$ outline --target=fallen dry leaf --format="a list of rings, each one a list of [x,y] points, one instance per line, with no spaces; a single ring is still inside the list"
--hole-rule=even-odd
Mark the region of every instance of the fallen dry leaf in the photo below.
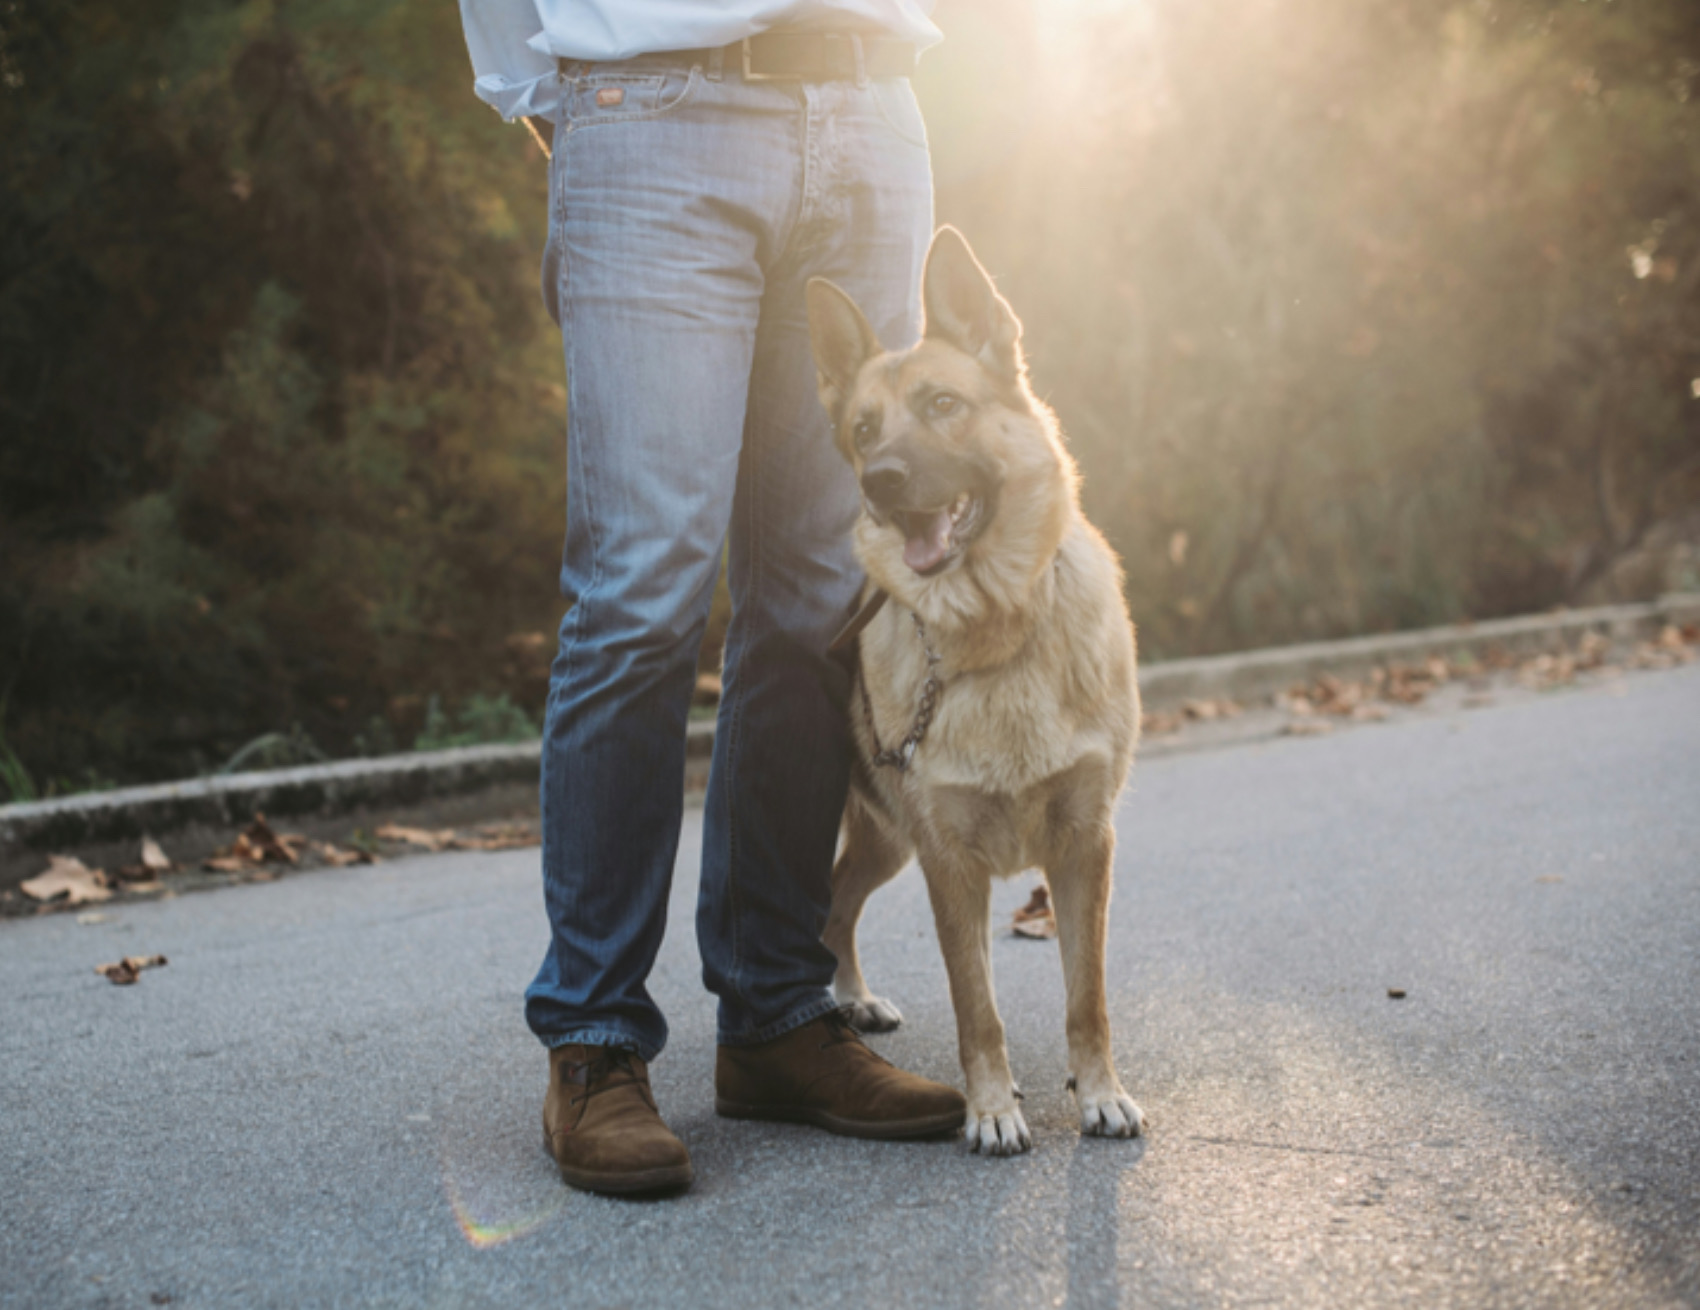
[[[1544,690],[1568,684],[1574,681],[1577,666],[1574,657],[1567,652],[1560,654],[1541,654],[1524,663],[1518,670],[1517,679],[1521,684],[1532,689]]]
[[[1431,660],[1424,666],[1393,665],[1388,668],[1379,682],[1379,689],[1383,698],[1409,705],[1419,704],[1446,678],[1444,661]],[[1431,676],[1437,664],[1441,677]]]
[[[312,849],[319,858],[332,867],[345,867],[358,864],[371,864],[376,862],[376,857],[359,849],[339,847],[329,842],[312,843]]]
[[[442,851],[454,840],[456,835],[453,829],[430,830],[393,824],[385,824],[375,829],[375,836],[384,840],[396,841],[421,847],[431,851]]]
[[[1309,698],[1317,712],[1343,716],[1351,715],[1365,698],[1365,688],[1359,683],[1342,680],[1326,673],[1316,677],[1313,692]]]
[[[34,878],[22,882],[19,889],[36,901],[47,902],[65,896],[67,905],[106,901],[113,895],[104,871],[88,869],[76,856],[49,855],[49,868]]]
[[[142,970],[168,965],[168,958],[162,954],[150,956],[127,956],[117,962],[95,966],[95,971],[116,985],[130,985],[137,981]]]
[[[119,867],[114,872],[127,891],[156,886],[159,875],[169,872],[176,867],[157,842],[151,838],[144,837],[141,845],[139,862]]]
[[[280,838],[270,827],[262,813],[256,813],[252,822],[239,836],[238,841],[244,843],[257,852],[259,860],[295,863],[297,858],[293,845],[304,844],[306,839],[292,834],[287,838]]]
[[[1036,939],[1050,939],[1056,937],[1057,929],[1054,913],[1049,901],[1048,887],[1043,884],[1036,885],[1027,904],[1014,912],[1012,925],[1015,935]]]
[[[1626,661],[1629,667],[1639,669],[1669,669],[1688,663],[1695,659],[1695,652],[1691,649],[1684,630],[1672,625],[1666,625],[1655,640],[1637,644]]]
[[[1282,697],[1277,697],[1277,704],[1295,716],[1309,716],[1315,712],[1315,705],[1304,688],[1296,688]]]
[[[1209,721],[1236,717],[1243,712],[1238,703],[1228,698],[1204,698],[1202,699],[1189,699],[1183,703],[1182,713],[1186,718],[1201,721]]]
[[[1326,735],[1332,731],[1333,725],[1323,719],[1309,718],[1299,718],[1288,722],[1283,729],[1284,734],[1296,736],[1315,736]]]
[[[1591,670],[1600,668],[1605,662],[1610,646],[1609,640],[1598,631],[1590,630],[1583,634],[1578,644],[1576,656],[1578,669]]]
[[[1141,728],[1144,735],[1155,737],[1171,735],[1179,732],[1184,724],[1184,717],[1181,713],[1159,711],[1147,713],[1142,716]]]
[[[307,844],[307,839],[297,834],[289,834],[279,837],[271,828],[263,814],[256,813],[251,823],[237,835],[231,846],[218,851],[202,862],[203,869],[221,872],[239,872],[257,865],[270,862],[297,863],[298,849]]]
[[[475,834],[457,834],[450,843],[451,848],[461,850],[495,851],[540,845],[541,837],[540,831],[528,824],[482,824]]]

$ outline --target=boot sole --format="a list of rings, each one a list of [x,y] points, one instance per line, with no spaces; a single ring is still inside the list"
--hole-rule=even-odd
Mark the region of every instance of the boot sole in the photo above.
[[[966,1121],[965,1109],[911,1119],[886,1121],[859,1121],[846,1119],[826,1111],[803,1107],[751,1105],[733,1101],[716,1095],[715,1103],[716,1115],[732,1119],[795,1123],[818,1127],[836,1135],[873,1140],[906,1140],[938,1136],[960,1129]]]
[[[675,1192],[689,1188],[694,1181],[694,1168],[689,1164],[615,1173],[586,1170],[557,1162],[557,1168],[564,1182],[576,1189],[601,1194],[626,1196]],[[554,1158],[549,1134],[544,1134],[544,1149]]]

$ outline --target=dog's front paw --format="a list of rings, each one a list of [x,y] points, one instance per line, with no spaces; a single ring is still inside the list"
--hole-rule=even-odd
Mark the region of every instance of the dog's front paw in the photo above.
[[[853,1028],[861,1032],[886,1032],[898,1028],[902,1022],[902,1015],[895,1005],[885,999],[870,995],[861,998],[841,1002],[845,1016]]]
[[[990,1156],[1008,1156],[1027,1152],[1032,1146],[1031,1135],[1019,1108],[1012,1105],[1004,1111],[982,1110],[972,1105],[969,1109],[965,1129],[966,1142],[973,1151]]]
[[[1083,1135],[1122,1138],[1131,1138],[1141,1135],[1145,1118],[1136,1103],[1117,1084],[1101,1095],[1088,1095],[1076,1089],[1081,1119],[1081,1131]]]

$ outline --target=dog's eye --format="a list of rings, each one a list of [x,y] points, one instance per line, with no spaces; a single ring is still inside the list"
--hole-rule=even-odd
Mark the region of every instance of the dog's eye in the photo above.
[[[874,435],[873,425],[868,420],[863,420],[856,423],[852,430],[852,436],[858,448],[865,447],[872,439]]]
[[[931,398],[930,405],[931,412],[937,416],[945,416],[955,412],[961,404],[959,398],[948,392],[940,392]]]

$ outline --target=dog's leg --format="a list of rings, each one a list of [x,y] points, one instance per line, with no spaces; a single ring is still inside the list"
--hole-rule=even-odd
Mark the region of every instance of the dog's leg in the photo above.
[[[1080,832],[1047,868],[1065,974],[1070,1071],[1083,1134],[1126,1138],[1139,1135],[1143,1122],[1142,1112],[1122,1087],[1114,1067],[1105,992],[1105,966],[1107,917],[1113,867],[1114,831],[1107,823],[1101,830]]]
[[[871,993],[862,974],[856,940],[857,926],[867,898],[899,872],[911,852],[853,797],[846,811],[845,846],[833,869],[831,911],[821,939],[839,961],[833,984],[834,998],[845,1008],[851,1025],[864,1032],[889,1031],[899,1026],[903,1018],[893,1003]]]
[[[965,1135],[971,1149],[998,1157],[1029,1151],[1033,1141],[1017,1103],[1017,1093],[1007,1058],[1004,1028],[994,1000],[990,951],[990,877],[985,871],[966,862],[933,857],[925,851],[922,858],[957,1021],[960,1057],[966,1080],[968,1107]]]

